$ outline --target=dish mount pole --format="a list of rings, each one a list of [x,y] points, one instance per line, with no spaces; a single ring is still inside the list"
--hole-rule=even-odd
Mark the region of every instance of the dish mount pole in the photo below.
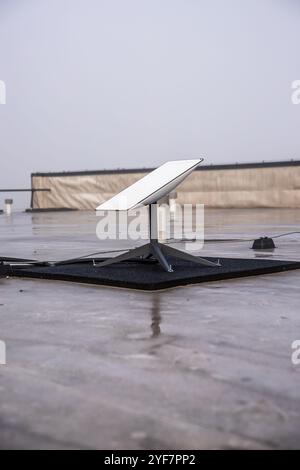
[[[149,242],[150,255],[158,261],[165,271],[169,272],[173,272],[172,266],[168,262],[163,253],[162,244],[158,242],[158,218],[157,203],[149,204],[149,234],[150,244]]]

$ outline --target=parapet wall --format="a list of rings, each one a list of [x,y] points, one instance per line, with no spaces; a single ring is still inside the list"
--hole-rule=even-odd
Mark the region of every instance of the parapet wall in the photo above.
[[[300,161],[290,161],[288,162],[279,162],[235,165],[203,166],[193,172],[177,189],[179,203],[204,203],[207,207],[222,208],[242,208],[273,207],[300,208]],[[32,189],[50,189],[50,192],[33,192],[32,209],[59,208],[71,208],[83,210],[95,209],[98,205],[111,197],[139,179],[152,169],[140,170],[127,170],[60,173],[38,173],[32,174]]]

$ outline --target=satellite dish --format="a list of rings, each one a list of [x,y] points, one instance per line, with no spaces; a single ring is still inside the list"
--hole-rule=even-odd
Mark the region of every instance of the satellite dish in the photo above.
[[[180,184],[204,159],[195,159],[189,160],[171,161],[164,164],[130,186],[112,198],[98,206],[96,210],[107,211],[126,211],[143,206],[149,206],[149,243],[120,255],[103,261],[95,265],[99,267],[110,265],[134,258],[149,258],[150,256],[156,259],[166,272],[173,272],[172,267],[167,260],[165,255],[208,266],[219,266],[221,265],[173,248],[158,242],[157,225],[157,201],[166,196]]]
[[[164,164],[130,186],[115,196],[99,206],[96,210],[103,210],[126,211],[137,208],[143,205],[151,205],[167,195],[185,179],[204,159],[198,159],[196,160],[191,160],[171,161]]]

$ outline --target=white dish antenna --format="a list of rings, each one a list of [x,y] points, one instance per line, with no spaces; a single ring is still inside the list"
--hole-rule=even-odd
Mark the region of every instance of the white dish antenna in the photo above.
[[[196,159],[194,160],[187,160],[171,161],[164,164],[130,186],[122,191],[118,194],[104,203],[98,206],[96,210],[104,210],[125,211],[137,208],[143,205],[149,205],[156,202],[168,194],[184,180],[204,159]]]

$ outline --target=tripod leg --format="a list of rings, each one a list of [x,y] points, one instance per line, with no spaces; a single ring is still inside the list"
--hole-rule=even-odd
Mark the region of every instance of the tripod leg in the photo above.
[[[116,263],[143,256],[147,256],[150,252],[149,248],[149,244],[142,246],[132,250],[127,251],[127,252],[117,256],[98,263],[95,263],[94,266],[99,267],[101,267],[111,265]]]
[[[157,244],[159,243],[152,243],[151,246],[151,250],[154,257],[158,260],[160,264],[164,269],[165,271],[169,272],[173,272],[172,266],[168,263],[160,248],[161,245]]]
[[[169,246],[163,245],[163,250],[166,254],[175,258],[183,259],[184,260],[194,262],[203,265],[216,267],[217,266],[221,266],[219,262],[217,263],[213,262],[197,256],[192,255],[189,253],[178,250],[173,248]]]

